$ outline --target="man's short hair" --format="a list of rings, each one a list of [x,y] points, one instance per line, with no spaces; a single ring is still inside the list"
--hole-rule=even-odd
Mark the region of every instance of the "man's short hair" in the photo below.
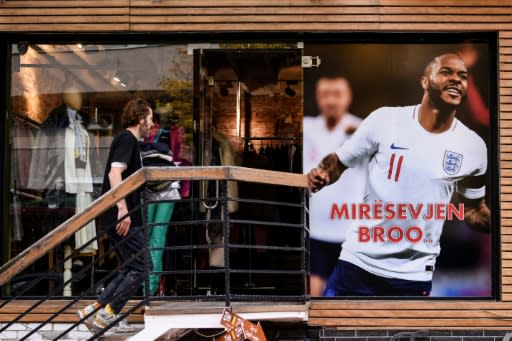
[[[426,66],[424,70],[424,76],[425,76],[429,77],[432,71],[434,65],[439,63],[441,58],[448,55],[452,55],[457,57],[461,60],[463,61],[462,57],[457,53],[455,52],[449,52],[445,53],[438,55],[431,60],[429,62]]]
[[[141,119],[145,119],[150,113],[150,106],[148,102],[141,98],[136,98],[129,101],[124,107],[121,119],[121,125],[123,129],[130,127],[135,126],[139,123]]]

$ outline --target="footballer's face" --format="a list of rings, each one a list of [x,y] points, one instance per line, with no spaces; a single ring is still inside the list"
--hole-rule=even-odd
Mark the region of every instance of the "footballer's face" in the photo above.
[[[347,112],[352,100],[352,96],[350,87],[347,80],[340,78],[335,78],[333,79],[323,78],[318,81],[316,89],[316,96],[317,104],[321,113],[329,120],[338,120]]]
[[[429,75],[425,75],[424,87],[428,92],[431,100],[440,106],[459,107],[465,99],[467,93],[468,73],[467,69],[463,61],[456,55],[452,54],[448,54],[439,57],[432,65]]]

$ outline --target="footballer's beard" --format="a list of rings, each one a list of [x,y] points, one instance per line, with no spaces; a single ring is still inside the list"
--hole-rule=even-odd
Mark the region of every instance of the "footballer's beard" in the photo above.
[[[459,104],[454,104],[448,103],[442,99],[442,93],[441,89],[435,87],[430,83],[427,90],[429,94],[430,101],[434,106],[436,108],[442,113],[449,115],[455,110],[460,107],[465,103],[466,99],[465,95],[461,96],[461,100]]]

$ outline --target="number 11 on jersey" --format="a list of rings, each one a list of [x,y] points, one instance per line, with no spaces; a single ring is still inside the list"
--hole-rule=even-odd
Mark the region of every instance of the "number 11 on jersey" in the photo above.
[[[402,155],[398,156],[398,161],[395,153],[394,152],[391,156],[389,165],[388,174],[387,178],[390,180],[394,179],[395,182],[397,182],[399,178],[404,156]]]

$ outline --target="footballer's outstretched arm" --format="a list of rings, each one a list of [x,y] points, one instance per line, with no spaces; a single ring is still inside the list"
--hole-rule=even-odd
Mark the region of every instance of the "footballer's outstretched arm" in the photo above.
[[[490,233],[490,224],[491,218],[490,211],[488,207],[485,202],[485,198],[475,199],[469,199],[459,195],[459,199],[464,205],[464,219],[467,224],[473,229],[479,232]]]
[[[316,192],[324,187],[337,181],[343,172],[347,167],[344,166],[339,159],[336,153],[331,153],[324,157],[320,163],[317,168],[313,168],[308,174],[308,182],[312,192]]]
[[[490,211],[485,202],[484,196],[485,192],[485,175],[480,175],[476,176],[470,176],[463,179],[457,184],[459,201],[464,204],[464,221],[473,229],[480,232],[486,233],[490,233]]]

